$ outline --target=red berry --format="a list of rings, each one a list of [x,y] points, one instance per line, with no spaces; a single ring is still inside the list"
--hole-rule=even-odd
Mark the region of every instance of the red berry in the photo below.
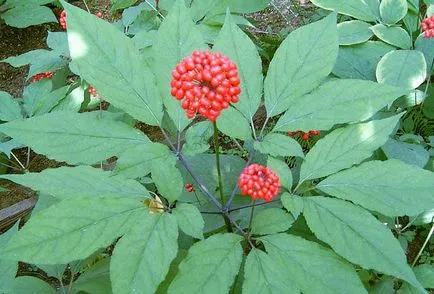
[[[60,15],[59,20],[59,22],[62,28],[66,30],[67,27],[66,22],[66,12],[67,11],[63,10]]]
[[[182,100],[181,104],[182,108],[186,109],[187,117],[192,118],[198,113],[211,121],[215,121],[220,114],[221,110],[229,107],[229,103],[234,103],[238,102],[238,96],[241,91],[239,86],[240,82],[235,64],[231,62],[229,58],[219,53],[211,53],[207,51],[199,51],[195,50],[191,56],[187,57],[178,64],[172,72],[172,79],[170,83],[171,91],[171,95],[177,99]]]
[[[53,75],[53,73],[49,72],[43,72],[45,73],[40,73],[35,75],[34,77],[33,75],[31,82],[37,82],[43,78],[51,79]]]
[[[320,131],[318,130],[313,130],[308,132],[310,133],[308,134],[316,136],[320,135]]]
[[[97,12],[95,15],[99,18],[103,18],[103,13],[101,12]]]
[[[90,86],[88,90],[90,94],[94,97],[97,97],[98,95],[96,91],[93,86]]]
[[[430,16],[432,17],[426,18],[424,19],[421,24],[421,28],[424,33],[423,37],[426,38],[434,38],[434,16]]]
[[[251,164],[243,170],[238,179],[238,185],[241,189],[242,195],[250,195],[254,201],[255,199],[261,198],[268,202],[272,200],[278,193],[280,186],[279,178],[269,167],[265,167],[257,164]]]
[[[303,133],[302,138],[304,140],[308,140],[309,138],[309,133]]]

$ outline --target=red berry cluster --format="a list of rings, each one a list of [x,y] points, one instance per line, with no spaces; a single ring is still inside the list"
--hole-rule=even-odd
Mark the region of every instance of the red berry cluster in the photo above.
[[[226,56],[219,53],[213,53],[206,51],[194,51],[192,55],[180,62],[172,72],[171,93],[177,100],[183,100],[181,106],[186,110],[188,118],[193,118],[197,112],[211,121],[215,121],[220,114],[222,109],[226,109],[230,103],[235,103],[239,101],[240,87],[240,80],[238,74],[237,66]]]
[[[309,140],[310,136],[316,136],[320,135],[320,131],[318,130],[312,130],[308,132],[303,132],[299,130],[298,131],[292,132],[288,132],[288,135],[292,137],[294,137],[299,134],[303,134],[301,136],[302,139],[306,141]]]
[[[97,97],[97,93],[94,87],[93,86],[89,86],[88,92],[94,97]]]
[[[43,78],[51,79],[53,75],[53,73],[51,72],[43,72],[45,73],[40,73],[35,75],[34,77],[33,75],[31,82],[36,82],[42,79]]]
[[[425,18],[422,22],[421,25],[421,27],[424,32],[424,38],[434,38],[434,14],[433,16]]]
[[[66,12],[67,11],[63,10],[60,15],[59,20],[59,22],[62,28],[66,30],[67,27],[66,22]]]
[[[191,192],[190,193],[195,191],[194,186],[193,188],[192,184],[188,183],[184,185],[186,186],[184,187],[189,191],[187,192]]]
[[[238,179],[238,184],[241,189],[242,195],[250,195],[254,201],[259,198],[263,199],[267,202],[271,201],[278,193],[280,186],[279,178],[269,167],[265,167],[257,164],[251,164],[243,170]]]

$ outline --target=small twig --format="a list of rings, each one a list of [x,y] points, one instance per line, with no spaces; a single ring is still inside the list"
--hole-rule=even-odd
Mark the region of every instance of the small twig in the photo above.
[[[26,168],[28,168],[30,163],[30,158],[31,150],[29,146],[27,149],[27,155],[26,164]]]
[[[239,225],[230,215],[229,213],[225,213],[225,214],[230,221],[235,227],[246,239],[249,243],[251,247],[251,248],[255,248],[254,244],[251,241],[248,235]]]
[[[234,188],[228,201],[226,204],[226,210],[229,210],[235,196],[238,189],[238,183],[236,183]],[[253,149],[250,153],[248,160],[245,166],[245,167],[249,166],[252,161],[255,154],[255,150]]]
[[[86,1],[87,0],[82,0],[89,14],[90,13],[91,13]]]
[[[261,129],[259,137],[262,138],[263,132],[270,118],[270,117],[267,116],[267,117]]]
[[[219,211],[205,211],[201,210],[200,213],[205,214],[223,214],[223,212]]]
[[[244,152],[244,149],[237,140],[238,139],[232,138],[231,138],[232,140],[240,151],[243,152]]]
[[[25,167],[21,162],[15,155],[11,150],[11,154],[18,163],[22,169],[22,170],[27,171],[27,169]]]
[[[434,222],[429,233],[425,241],[422,246],[422,247],[418,253],[411,266],[414,267],[416,263],[422,254],[433,233],[434,231]]]
[[[74,279],[74,275],[71,270],[70,284],[69,282],[69,284],[67,293],[70,294],[72,290],[72,287]]]
[[[166,19],[165,18],[160,12],[157,8],[150,3],[149,4],[148,0],[145,0],[146,3],[154,10],[155,10],[162,19]]]
[[[17,171],[21,171],[23,170],[16,167],[10,165],[0,162],[0,165],[10,168]]]
[[[252,207],[252,204],[248,204],[250,205],[246,205],[238,207],[231,209],[229,209],[229,213],[230,212],[241,210],[243,209]],[[275,199],[269,202],[263,202],[255,204],[255,206],[260,206],[280,201],[280,197],[279,199]]]

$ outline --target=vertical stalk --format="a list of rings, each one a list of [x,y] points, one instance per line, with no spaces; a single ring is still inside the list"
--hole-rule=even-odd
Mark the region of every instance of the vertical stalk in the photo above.
[[[222,178],[221,174],[220,161],[220,150],[218,134],[218,129],[215,121],[213,122],[214,136],[214,143],[216,158],[216,165],[218,177],[218,182],[219,188],[220,200],[223,208],[224,206],[225,208],[225,199],[223,189]],[[232,232],[232,226],[230,221],[228,217],[224,214],[223,213],[223,217],[227,228],[229,232]]]
[[[256,204],[256,200],[253,200],[251,210],[249,221],[249,222],[248,231],[247,229],[249,236],[250,234],[250,232],[253,218],[255,205]]]

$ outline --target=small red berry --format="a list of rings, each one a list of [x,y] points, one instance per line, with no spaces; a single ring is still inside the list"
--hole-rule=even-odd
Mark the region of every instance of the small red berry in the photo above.
[[[98,95],[96,91],[93,86],[90,86],[88,90],[88,91],[93,97],[97,97]]]
[[[53,75],[53,73],[49,72],[43,72],[45,73],[40,73],[35,75],[34,77],[33,75],[31,82],[36,82],[42,79],[43,78],[51,79]]]
[[[434,38],[434,15],[426,18],[422,21],[421,26],[422,31],[424,31],[424,38]]]
[[[309,133],[303,133],[302,138],[304,140],[308,140],[309,138]]]
[[[99,18],[103,18],[103,13],[101,12],[97,12],[95,15]]]
[[[318,130],[313,130],[308,132],[310,133],[308,134],[316,136],[320,135],[320,131]]]
[[[67,26],[66,21],[66,12],[67,11],[63,10],[60,15],[59,20],[59,22],[62,28],[66,30]]]
[[[278,193],[280,186],[279,178],[269,167],[265,167],[257,164],[251,164],[244,169],[240,175],[238,179],[238,185],[241,189],[242,195],[250,195],[254,201],[259,198],[263,199],[267,202],[271,201]]]

